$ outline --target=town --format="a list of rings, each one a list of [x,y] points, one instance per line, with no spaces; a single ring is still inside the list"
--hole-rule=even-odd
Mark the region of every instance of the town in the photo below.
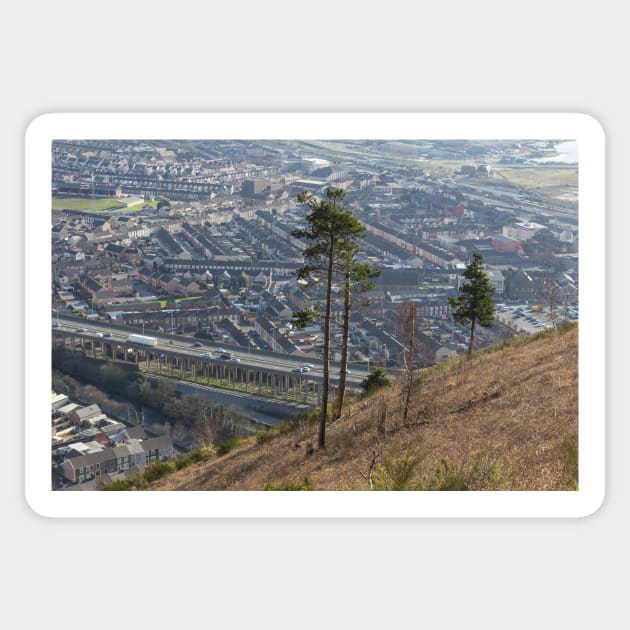
[[[482,254],[485,272],[495,290],[495,324],[476,331],[476,348],[516,335],[525,335],[579,317],[577,163],[562,161],[561,140],[485,141],[444,140],[402,141],[226,141],[114,141],[58,140],[52,144],[52,299],[53,345],[94,358],[142,366],[145,373],[231,393],[258,410],[280,408],[289,416],[319,403],[322,366],[322,329],[317,323],[301,329],[291,324],[294,312],[322,303],[324,287],[299,280],[295,273],[304,263],[304,243],[292,233],[304,225],[308,208],[296,199],[305,190],[318,198],[329,189],[344,189],[346,205],[366,229],[359,260],[381,271],[353,308],[349,334],[348,387],[360,391],[363,380],[376,366],[395,376],[407,362],[400,305],[415,303],[413,363],[419,370],[466,353],[471,331],[454,320],[448,300],[458,294],[465,268],[475,253]],[[109,480],[175,454],[171,434],[149,434],[141,422],[128,424],[108,417],[96,404],[81,404],[53,391],[53,488],[95,489],[97,477]],[[334,286],[332,338],[332,371],[341,359],[343,295],[340,286]]]

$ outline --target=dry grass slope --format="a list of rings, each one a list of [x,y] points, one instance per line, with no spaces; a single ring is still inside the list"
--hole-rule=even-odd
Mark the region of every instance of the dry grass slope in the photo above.
[[[272,431],[265,440],[252,440],[222,456],[181,470],[150,485],[149,490],[250,490],[304,488],[316,490],[368,490],[371,482],[375,489],[451,489],[558,490],[577,489],[578,373],[578,326],[555,334],[541,333],[476,353],[471,360],[458,359],[424,372],[416,385],[407,423],[402,423],[401,392],[397,385],[347,407],[345,415],[327,428],[327,449],[317,450],[316,424],[303,422],[287,432]]]

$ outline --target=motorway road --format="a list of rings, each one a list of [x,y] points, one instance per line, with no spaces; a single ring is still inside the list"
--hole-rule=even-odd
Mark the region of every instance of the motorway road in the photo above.
[[[174,352],[203,360],[219,362],[230,364],[230,360],[225,360],[218,357],[217,348],[222,347],[240,360],[239,364],[243,369],[248,367],[291,374],[292,370],[307,362],[313,364],[313,369],[299,375],[317,381],[323,379],[323,365],[321,360],[303,356],[297,357],[253,349],[245,349],[239,346],[208,344],[207,340],[187,339],[180,336],[162,334],[151,331],[145,334],[158,339],[158,344],[152,347],[154,351],[162,351]],[[110,333],[110,336],[101,340],[124,343],[129,334],[141,334],[135,329],[121,330],[119,326],[109,325],[103,321],[68,318],[60,315],[58,318],[53,315],[53,326],[59,325],[60,331],[71,332],[88,339],[95,339],[95,333]],[[364,366],[359,369],[352,369],[352,373],[347,375],[347,387],[357,388],[368,373]],[[331,365],[331,374],[334,382],[338,376],[338,366]],[[204,343],[203,347],[192,347],[195,340]],[[201,356],[205,352],[212,352],[212,357],[208,358]],[[78,332],[83,327],[86,332]]]

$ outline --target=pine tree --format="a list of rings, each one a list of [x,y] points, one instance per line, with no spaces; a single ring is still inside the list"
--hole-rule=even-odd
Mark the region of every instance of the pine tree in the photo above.
[[[365,232],[365,228],[351,212],[338,203],[345,197],[345,190],[327,188],[327,199],[320,200],[305,192],[297,196],[299,202],[308,204],[310,211],[306,217],[308,228],[293,230],[292,236],[312,242],[304,251],[306,262],[295,274],[300,279],[312,279],[313,275],[323,274],[326,293],[324,319],[323,377],[322,392],[322,405],[318,441],[319,448],[325,448],[325,432],[328,409],[329,385],[330,333],[333,276],[344,253],[351,248],[351,244]],[[320,314],[312,309],[308,309],[294,313],[293,322],[299,329]]]
[[[368,264],[356,262],[356,256],[362,250],[356,242],[351,242],[341,255],[341,272],[343,276],[343,285],[344,301],[342,327],[342,348],[339,386],[334,419],[341,417],[345,394],[348,357],[349,335],[351,309],[353,302],[352,293],[363,293],[373,288],[375,284],[370,281],[380,275],[380,270],[372,267]]]
[[[449,303],[452,308],[454,320],[465,326],[470,323],[470,339],[468,353],[469,358],[473,348],[475,328],[477,322],[484,327],[491,327],[494,322],[494,303],[492,299],[495,289],[491,285],[489,279],[482,266],[483,259],[482,255],[476,252],[471,263],[467,266],[463,276],[467,281],[462,285],[458,297],[449,299]]]

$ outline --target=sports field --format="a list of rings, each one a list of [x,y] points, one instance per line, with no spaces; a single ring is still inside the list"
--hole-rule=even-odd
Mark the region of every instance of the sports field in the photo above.
[[[140,202],[127,207],[124,203],[119,200],[110,198],[101,198],[59,197],[52,197],[52,210],[71,210],[84,212],[103,213],[109,213],[118,211],[131,212],[136,212],[141,210],[148,205],[155,209],[157,206],[157,201]]]

